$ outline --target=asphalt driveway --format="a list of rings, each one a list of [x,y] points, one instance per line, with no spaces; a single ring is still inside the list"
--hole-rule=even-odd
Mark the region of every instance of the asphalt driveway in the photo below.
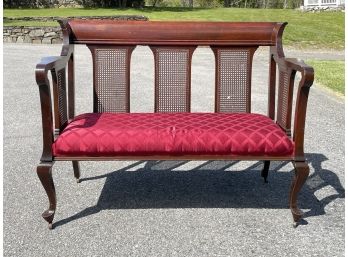
[[[36,45],[4,44],[4,163],[3,167],[4,187],[4,255],[16,257],[65,256],[273,256],[344,256],[344,101],[326,90],[314,85],[310,93],[308,108],[305,147],[311,172],[299,198],[300,207],[306,212],[304,224],[294,230],[288,204],[288,191],[293,172],[291,163],[271,162],[271,170],[268,184],[264,184],[260,174],[262,164],[258,162],[182,162],[172,161],[150,162],[81,162],[82,183],[76,184],[70,162],[57,162],[53,168],[58,201],[54,230],[50,231],[40,215],[49,203],[36,174],[36,166],[39,161],[42,144],[39,96],[34,76],[34,67],[41,57],[49,55],[60,55],[60,45]],[[138,47],[132,56],[132,111],[144,112],[153,110],[153,58],[149,49],[145,47]],[[192,75],[192,111],[213,111],[214,66],[212,52],[206,48],[200,48],[194,53]],[[92,111],[92,79],[90,54],[85,46],[77,47],[76,63],[77,113]],[[256,52],[253,77],[252,110],[261,113],[267,113],[267,51],[261,49]],[[312,53],[289,51],[289,57],[324,58],[343,59],[342,53]]]

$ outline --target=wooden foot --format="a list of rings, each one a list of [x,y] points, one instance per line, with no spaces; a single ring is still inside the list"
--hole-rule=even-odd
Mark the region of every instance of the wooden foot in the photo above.
[[[268,179],[267,181],[269,171],[270,163],[271,162],[267,160],[265,161],[264,162],[264,166],[261,172],[261,176],[264,178],[264,182],[267,183],[268,183]]]
[[[53,180],[52,175],[52,168],[53,164],[52,162],[49,162],[45,163],[40,163],[37,168],[37,174],[45,190],[48,197],[49,203],[49,208],[43,212],[42,216],[49,224],[49,228],[52,229],[52,223],[53,221],[56,208],[56,194]]]
[[[80,183],[80,169],[78,161],[72,161],[74,173],[74,177],[76,178],[76,182],[79,183]]]
[[[303,215],[303,212],[298,208],[297,204],[297,200],[298,194],[305,182],[309,174],[309,168],[307,163],[305,162],[293,162],[293,164],[295,168],[295,175],[293,178],[290,189],[290,209],[293,217],[294,223],[294,227],[296,227],[301,219]]]

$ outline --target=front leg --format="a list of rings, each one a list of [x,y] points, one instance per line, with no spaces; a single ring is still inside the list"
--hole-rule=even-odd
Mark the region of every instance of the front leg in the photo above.
[[[41,162],[37,167],[37,174],[45,190],[49,200],[49,208],[43,212],[42,216],[49,224],[49,229],[53,228],[52,224],[56,208],[56,194],[53,180],[52,175],[52,170],[53,162]]]
[[[303,213],[298,207],[297,204],[297,200],[298,194],[305,182],[309,174],[309,168],[307,163],[303,161],[304,162],[300,162],[294,161],[293,163],[295,170],[295,175],[292,182],[290,189],[290,208],[293,216],[294,222],[294,226],[295,228],[298,224],[298,223],[302,217]]]

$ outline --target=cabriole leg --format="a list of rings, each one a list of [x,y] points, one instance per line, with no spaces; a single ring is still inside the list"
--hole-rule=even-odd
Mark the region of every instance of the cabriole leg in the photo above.
[[[292,213],[294,222],[294,227],[296,227],[302,217],[303,213],[298,207],[297,204],[297,200],[298,194],[305,182],[309,174],[309,168],[307,163],[305,162],[293,162],[293,163],[295,170],[295,174],[292,181],[290,189],[290,209]]]
[[[56,194],[53,180],[52,175],[52,168],[53,164],[52,162],[48,162],[46,163],[40,163],[37,168],[37,174],[45,190],[49,200],[49,208],[45,211],[43,212],[42,216],[49,224],[49,229],[53,228],[52,224],[56,208]]]
[[[72,161],[74,173],[74,177],[76,178],[77,183],[80,183],[80,169],[78,161]]]
[[[268,178],[269,169],[270,165],[270,161],[266,160],[265,162],[264,160],[264,166],[261,172],[261,176],[264,178],[264,182],[267,183],[268,183],[267,176]]]

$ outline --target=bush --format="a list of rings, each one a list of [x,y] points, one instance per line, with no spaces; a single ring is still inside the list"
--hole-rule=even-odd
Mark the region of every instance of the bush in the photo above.
[[[194,6],[200,7],[207,8],[222,7],[223,5],[223,1],[219,0],[195,0],[194,2]]]
[[[75,0],[76,2],[77,3],[85,7],[139,7],[144,6],[145,2],[145,0]],[[54,5],[58,3],[58,0],[4,0],[4,8],[27,8],[50,7],[54,7]]]
[[[188,0],[146,0],[146,5],[149,6],[166,7],[190,7],[190,1]],[[215,7],[222,7],[223,5],[224,0],[193,0],[193,6],[196,7],[210,8]]]
[[[144,6],[145,0],[78,0],[79,4],[85,7],[117,7],[121,8],[130,7],[139,7]]]
[[[4,0],[3,3],[3,7],[6,8],[29,8],[48,7],[52,7],[59,1],[57,0]]]

